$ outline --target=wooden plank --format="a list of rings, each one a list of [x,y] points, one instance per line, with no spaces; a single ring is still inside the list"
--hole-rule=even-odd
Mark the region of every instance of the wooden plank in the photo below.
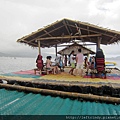
[[[36,39],[39,41],[40,40],[50,40],[54,39],[52,40],[63,39],[68,39],[79,38],[92,37],[97,37],[102,35],[100,34],[90,34],[92,35],[88,35],[74,36],[66,36],[54,37],[50,37],[40,38]]]

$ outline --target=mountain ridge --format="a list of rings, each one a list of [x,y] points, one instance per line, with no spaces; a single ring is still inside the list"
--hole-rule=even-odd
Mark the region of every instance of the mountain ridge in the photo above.
[[[33,55],[29,54],[25,54],[25,52],[22,56],[22,54],[18,54],[17,53],[15,54],[14,54],[10,53],[12,54],[0,52],[0,57],[36,57],[36,53],[35,55],[31,54]],[[120,59],[120,56],[115,56],[117,57],[110,57],[105,59],[118,59],[116,60]],[[43,56],[47,56],[51,54],[49,54],[43,53]]]

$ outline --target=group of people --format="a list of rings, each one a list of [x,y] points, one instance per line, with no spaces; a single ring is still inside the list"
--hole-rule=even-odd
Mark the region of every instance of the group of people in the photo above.
[[[74,52],[74,50],[70,53],[69,58],[69,63],[71,67],[71,70],[68,72],[72,75],[76,75],[78,72],[79,69],[80,71],[80,76],[82,76],[83,72],[83,68],[87,69],[86,70],[86,74],[88,74],[89,69],[95,69],[95,56],[90,57],[89,61],[87,56],[86,58],[85,56],[85,60],[84,58],[82,52],[81,54],[81,49],[78,49],[78,53],[75,57]]]
[[[46,58],[46,62],[45,65],[47,70],[52,70],[53,74],[57,74],[59,70],[57,69],[60,68],[60,70],[61,70],[63,66],[62,59],[60,56],[59,59],[56,59],[56,62],[53,64],[51,60],[53,58],[51,56],[47,56]],[[37,67],[40,71],[41,72],[42,69],[43,71],[44,64],[42,58],[41,54],[40,56],[39,54],[36,60],[36,65]],[[40,73],[40,74],[41,74],[42,73]]]
[[[86,73],[87,75],[89,70],[89,69],[93,69],[101,67],[103,63],[103,67],[103,69],[105,65],[104,64],[105,64],[104,61],[104,55],[102,49],[98,49],[96,53],[96,56],[89,57],[91,58],[88,61],[88,57],[85,57],[85,60],[83,55],[80,48],[79,50],[78,48],[78,52],[76,56],[75,53],[75,51],[74,50],[70,52],[72,53],[69,54],[69,59],[67,59],[69,62],[68,63],[70,64],[71,68],[69,72],[72,75],[77,75],[79,70],[79,75],[82,76],[83,74],[83,67],[87,70]],[[53,72],[53,74],[57,74],[59,71],[59,67],[60,69],[60,71],[64,71],[65,63],[63,63],[63,60],[62,56],[57,56],[55,59],[55,61],[53,65],[51,59],[52,57],[51,56],[47,56],[46,59],[46,69],[48,70],[52,70]],[[37,65],[36,65],[38,69],[43,69],[43,63],[42,56],[40,55],[38,55],[38,57],[36,61]],[[100,63],[97,62],[99,59]],[[65,61],[66,59],[64,59]],[[97,66],[98,65],[100,66]]]
[[[83,55],[80,48],[79,50],[78,48],[78,53],[75,57],[74,52],[74,50],[70,53],[69,58],[70,63],[69,61],[69,63],[71,67],[70,71],[68,72],[72,75],[76,75],[78,72],[79,69],[80,71],[79,75],[80,74],[81,77],[83,73],[83,64],[84,60],[82,59],[84,59]]]
[[[87,56],[86,58],[85,56],[84,63],[86,69],[87,69],[86,73],[88,74],[89,69],[95,69],[95,56],[94,56],[90,57],[89,61]]]
[[[85,63],[85,68],[87,69],[87,73],[88,71],[90,68],[90,67],[94,67],[94,62],[95,64],[94,60],[95,61],[94,57],[90,58],[90,60],[89,62],[87,57],[85,57],[85,60],[83,55],[80,48],[79,50],[78,48],[78,53],[76,56],[74,50],[70,52],[72,53],[69,54],[69,63],[71,67],[70,71],[68,72],[72,75],[77,75],[79,70],[79,75],[82,76],[83,74],[83,65],[84,67],[83,63]],[[51,59],[52,57],[51,56],[47,56],[46,59],[46,69],[50,70],[50,68],[53,72],[53,74],[57,74],[59,70],[60,67],[60,71],[64,70],[64,66],[65,66],[63,62],[62,56],[58,56],[55,58],[55,62],[53,65]],[[43,63],[42,56],[40,55],[38,55],[38,57],[36,61],[37,65],[38,68],[41,69],[43,68]]]

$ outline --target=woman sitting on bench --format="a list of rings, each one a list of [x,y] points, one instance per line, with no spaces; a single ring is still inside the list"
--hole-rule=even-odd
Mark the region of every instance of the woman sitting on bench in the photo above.
[[[51,70],[53,71],[53,75],[54,74],[58,73],[58,66],[52,66],[51,58],[53,58],[51,56],[47,56],[46,65],[46,69]]]

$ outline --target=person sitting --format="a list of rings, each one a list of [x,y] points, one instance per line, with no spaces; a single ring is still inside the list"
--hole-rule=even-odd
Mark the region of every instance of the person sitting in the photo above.
[[[88,57],[85,57],[84,61],[85,67],[86,71],[87,69],[86,73],[87,75],[90,67],[90,62],[88,62]]]
[[[95,69],[95,58],[96,57],[92,56],[91,61],[90,69]]]
[[[61,56],[60,55],[59,62],[59,66],[58,66],[60,69],[60,71],[64,71],[64,64]]]
[[[51,56],[47,56],[46,65],[46,69],[51,70],[53,71],[53,75],[54,74],[58,73],[58,66],[52,66],[51,58],[53,58]],[[48,74],[48,73],[47,72],[47,74]]]
[[[85,69],[87,69],[86,74],[88,74],[89,70],[89,69],[94,70],[95,68],[95,57],[94,56],[90,57],[89,63],[88,61],[88,58],[86,56],[84,61],[85,63]]]
[[[61,56],[58,57],[58,55],[55,60],[55,65],[59,67],[60,69],[60,71],[64,71],[64,64]]]
[[[43,68],[43,63],[42,56],[39,54],[36,60],[36,65],[37,67],[40,72],[41,75],[43,73],[41,72]],[[36,75],[36,70],[35,73]]]
[[[55,65],[58,66],[59,65],[59,61],[60,57],[58,56],[56,56],[55,61]]]

